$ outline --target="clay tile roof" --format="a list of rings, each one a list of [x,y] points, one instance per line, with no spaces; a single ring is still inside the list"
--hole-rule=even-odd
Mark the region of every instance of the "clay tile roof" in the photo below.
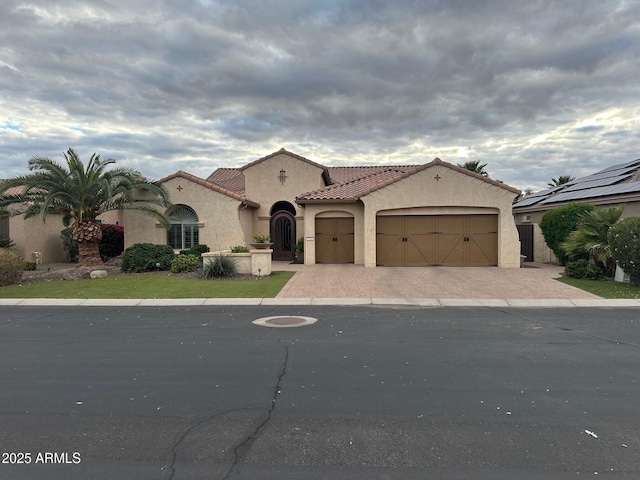
[[[161,179],[156,183],[164,183],[175,178],[179,177],[195,183],[240,201],[252,207],[258,208],[260,204],[247,199],[246,196],[239,194],[222,186],[203,179],[187,173],[183,171],[179,171]]]
[[[235,168],[220,168],[215,171],[206,179],[207,181],[218,185],[240,195],[245,195],[245,180],[243,172],[239,169]]]
[[[330,185],[321,189],[306,193],[297,197],[296,201],[303,203],[307,201],[355,201],[367,194],[393,183],[414,170],[406,171],[392,167],[384,167],[384,169],[363,177],[354,179],[346,182]]]
[[[497,181],[455,165],[448,163],[436,158],[431,162],[424,165],[395,167],[391,166],[383,167],[381,171],[356,179],[338,184],[330,185],[324,188],[303,194],[297,197],[296,201],[302,204],[307,203],[329,201],[355,201],[364,196],[432,166],[439,165],[449,168],[463,174],[468,175],[493,185],[510,191],[519,195],[519,190]]]
[[[244,170],[254,165],[264,161],[268,159],[281,154],[285,154],[292,157],[314,166],[323,170],[327,173],[327,167],[312,161],[306,158],[288,151],[282,147],[281,149],[273,153],[252,162],[243,166],[238,170]]]
[[[415,169],[418,165],[382,165],[380,166],[350,166],[328,167],[328,169],[332,183],[343,183],[376,173],[379,173],[389,169],[396,169],[404,172]]]

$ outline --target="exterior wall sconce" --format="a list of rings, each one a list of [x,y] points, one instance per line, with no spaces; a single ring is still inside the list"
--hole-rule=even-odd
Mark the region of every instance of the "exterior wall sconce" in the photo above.
[[[278,178],[279,179],[281,184],[284,184],[286,180],[287,176],[286,175],[286,171],[283,169],[281,169],[279,173]]]

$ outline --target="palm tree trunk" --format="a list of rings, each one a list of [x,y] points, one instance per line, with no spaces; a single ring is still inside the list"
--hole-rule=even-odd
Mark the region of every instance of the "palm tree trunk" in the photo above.
[[[78,243],[79,257],[77,266],[79,267],[88,266],[86,267],[100,266],[104,265],[99,253],[99,243],[102,238],[102,231],[99,224],[94,221],[81,221],[76,224],[73,234],[73,239]]]

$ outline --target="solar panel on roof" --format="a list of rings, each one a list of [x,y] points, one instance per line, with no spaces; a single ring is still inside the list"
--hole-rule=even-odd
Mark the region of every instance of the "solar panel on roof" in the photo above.
[[[633,174],[637,169],[637,167],[628,167],[618,170],[612,170],[605,172],[600,172],[577,179],[570,183],[573,184],[596,180],[609,178],[629,174]]]
[[[640,182],[631,182],[629,183],[625,183],[607,186],[592,188],[592,189],[567,192],[562,192],[541,202],[541,204],[547,204],[580,200],[622,194],[627,193],[640,192]]]
[[[611,166],[598,172],[599,173],[608,172],[608,171],[621,169],[633,166],[637,166],[640,165],[640,159],[638,159],[625,163]]]
[[[521,207],[530,206],[535,204],[544,200],[544,197],[540,196],[536,197],[531,196],[527,196],[515,204],[514,203],[513,208],[517,208]]]
[[[562,193],[567,192],[587,189],[601,187],[616,184],[630,178],[633,174],[625,174],[627,175],[598,179],[591,181],[579,182],[568,187],[563,190]]]

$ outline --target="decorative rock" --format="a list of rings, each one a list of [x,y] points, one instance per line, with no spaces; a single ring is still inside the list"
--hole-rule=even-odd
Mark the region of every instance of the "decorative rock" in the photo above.
[[[104,278],[108,277],[108,272],[105,270],[95,270],[90,272],[90,278],[93,279],[100,278]]]

